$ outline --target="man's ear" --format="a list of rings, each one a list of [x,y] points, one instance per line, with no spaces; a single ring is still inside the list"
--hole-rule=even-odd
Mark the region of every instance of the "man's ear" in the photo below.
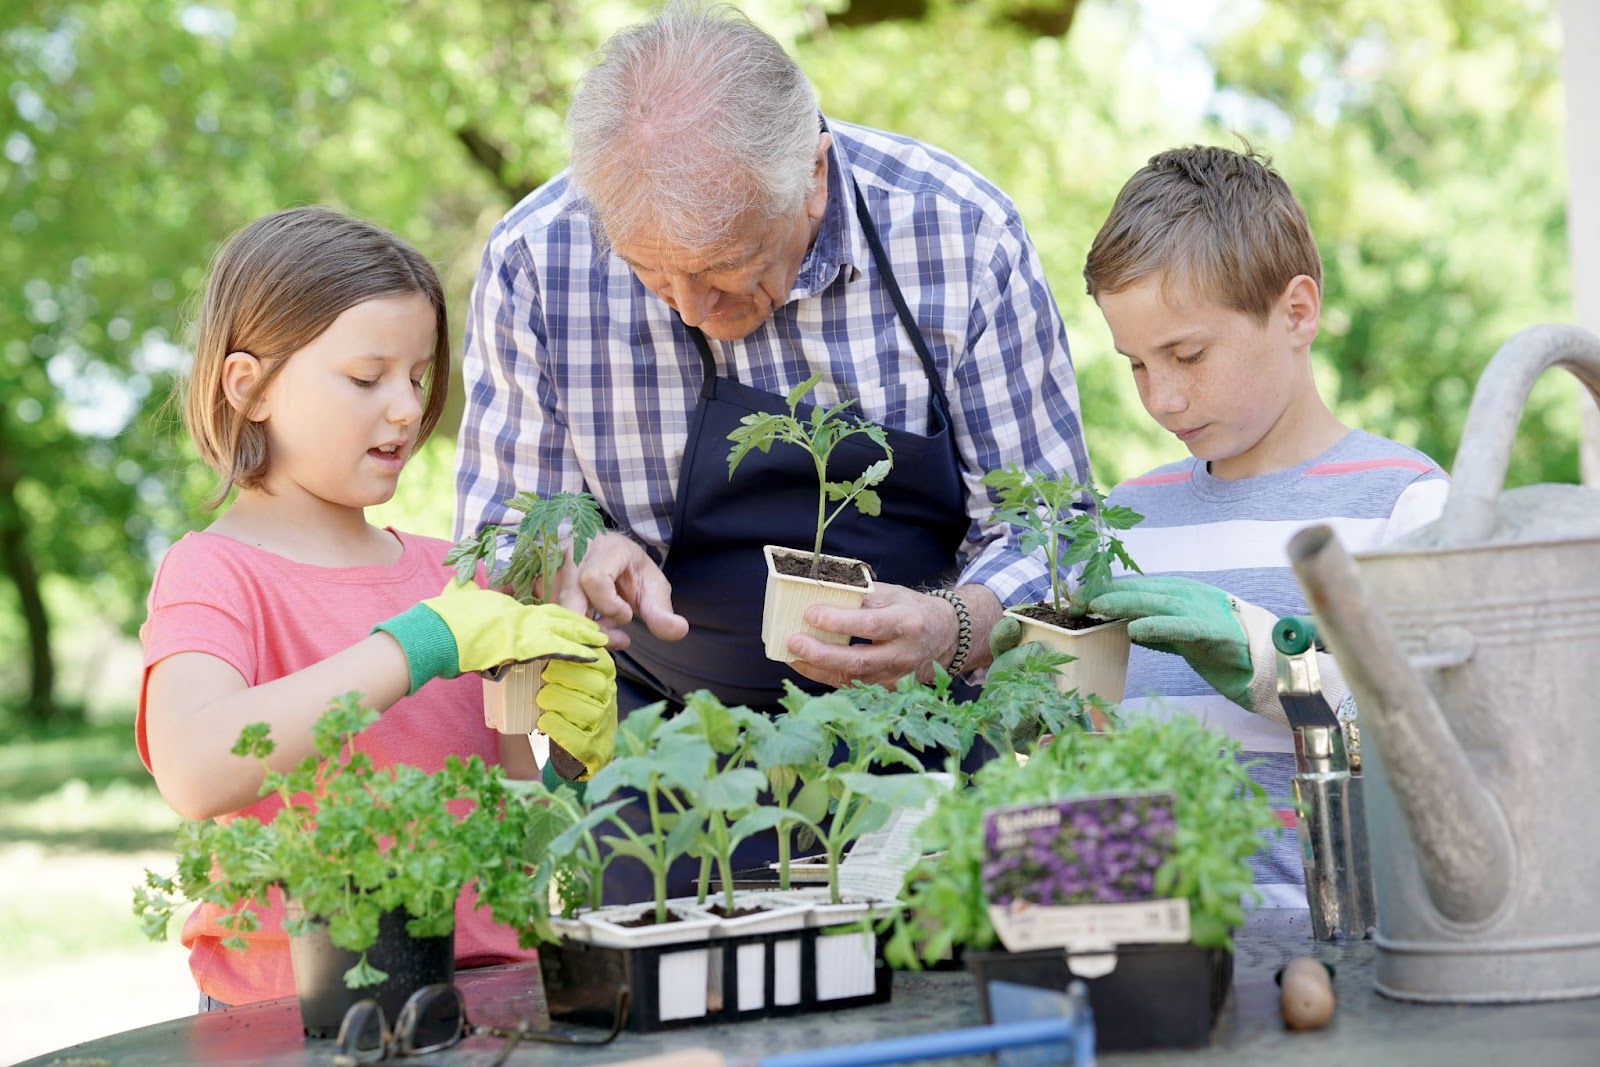
[[[824,132],[819,135],[814,163],[813,188],[806,201],[805,205],[807,216],[813,220],[821,220],[826,212],[828,193],[828,165],[831,142],[831,133]]]
[[[224,360],[221,378],[222,390],[230,405],[251,421],[263,421],[267,416],[267,405],[264,397],[257,398],[250,410],[245,410],[251,399],[250,393],[257,387],[265,371],[259,360],[248,352],[236,351],[228,354]]]
[[[1280,304],[1284,311],[1286,325],[1291,343],[1297,348],[1308,348],[1315,339],[1320,325],[1320,292],[1316,282],[1310,276],[1301,274],[1294,277],[1286,287],[1280,299]]]

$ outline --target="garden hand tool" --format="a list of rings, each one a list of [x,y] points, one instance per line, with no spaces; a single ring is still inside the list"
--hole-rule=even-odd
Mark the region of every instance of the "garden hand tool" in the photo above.
[[[525,605],[502,593],[486,590],[472,583],[460,584],[450,581],[439,596],[423,600],[411,608],[374,626],[372,632],[385,631],[399,643],[407,659],[410,681],[409,695],[433,678],[453,678],[466,671],[483,671],[510,663],[550,657],[594,663],[607,640],[594,622],[557,605]]]
[[[1094,1031],[1087,987],[1082,981],[1074,981],[1066,992],[1019,987],[1031,1006],[1023,1010],[1039,1010],[1041,1002],[1048,998],[1050,1016],[853,1044],[751,1058],[730,1058],[710,1049],[692,1049],[610,1065],[614,1067],[866,1067],[990,1053],[1000,1053],[1002,1067],[1014,1067],[1006,1057],[1007,1051],[1038,1049],[1042,1056],[1025,1060],[1027,1067],[1071,1063],[1076,1067],[1092,1067],[1094,1060]]]
[[[1272,669],[1269,632],[1275,616],[1205,582],[1179,577],[1129,577],[1115,581],[1110,590],[1094,598],[1087,607],[1092,614],[1129,621],[1128,634],[1131,641],[1154,650],[1179,655],[1220,694],[1249,711],[1262,711],[1256,688],[1266,688],[1261,673]],[[1253,628],[1265,638],[1258,651],[1249,637]]]
[[[1291,616],[1280,619],[1273,629],[1280,700],[1293,731],[1296,768],[1292,781],[1306,890],[1314,937],[1319,940],[1368,938],[1376,918],[1360,776],[1352,775],[1342,726],[1321,693],[1315,626],[1309,618]]]

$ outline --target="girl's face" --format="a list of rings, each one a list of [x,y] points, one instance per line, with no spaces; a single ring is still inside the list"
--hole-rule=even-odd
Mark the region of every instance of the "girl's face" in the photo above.
[[[421,293],[367,300],[346,310],[315,340],[291,355],[251,416],[264,424],[268,439],[268,469],[264,487],[283,503],[320,501],[355,510],[385,502],[393,496],[401,471],[415,443],[423,408],[423,377],[430,367],[436,321],[433,306]]]

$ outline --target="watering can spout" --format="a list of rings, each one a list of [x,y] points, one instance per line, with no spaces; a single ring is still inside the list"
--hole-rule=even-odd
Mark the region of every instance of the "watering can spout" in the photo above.
[[[1287,547],[1293,568],[1325,637],[1357,699],[1362,719],[1381,727],[1365,736],[1381,740],[1378,750],[1410,836],[1430,900],[1441,917],[1469,926],[1491,919],[1507,901],[1512,888],[1514,861],[1512,840],[1505,817],[1477,775],[1430,690],[1402,652],[1388,622],[1378,610],[1353,562],[1328,525],[1316,525],[1298,532]],[[1471,646],[1439,650],[1431,656],[1438,669],[1462,669],[1472,657]]]

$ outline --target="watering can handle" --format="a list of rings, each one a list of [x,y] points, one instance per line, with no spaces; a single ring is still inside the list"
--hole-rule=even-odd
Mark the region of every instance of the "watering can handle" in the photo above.
[[[1466,547],[1485,543],[1493,537],[1498,497],[1503,486],[1518,422],[1534,382],[1549,368],[1563,366],[1583,383],[1596,403],[1600,403],[1600,337],[1580,327],[1548,324],[1524,328],[1505,342],[1492,358],[1476,384],[1453,469],[1451,489],[1438,525],[1442,547]]]

